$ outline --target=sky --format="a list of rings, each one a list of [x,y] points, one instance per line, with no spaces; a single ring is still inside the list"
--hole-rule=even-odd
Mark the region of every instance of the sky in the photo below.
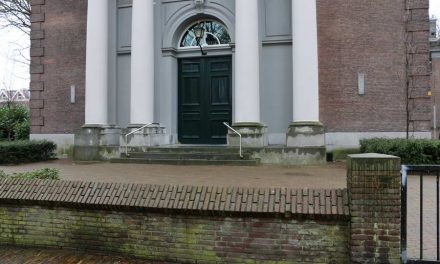
[[[28,36],[18,30],[10,28],[5,29],[0,29],[0,89],[5,88],[14,90],[17,89],[27,89],[29,86],[29,67],[25,62],[27,61],[20,54],[28,56],[30,50],[26,49],[30,46]],[[434,16],[440,19],[440,0],[430,0],[430,17]]]
[[[433,15],[437,17],[438,18],[440,18],[440,0],[430,0],[430,15],[433,16]]]
[[[29,85],[29,51],[30,42],[28,36],[19,30],[10,28],[0,28],[0,89],[9,89],[13,90],[18,89],[28,89]]]

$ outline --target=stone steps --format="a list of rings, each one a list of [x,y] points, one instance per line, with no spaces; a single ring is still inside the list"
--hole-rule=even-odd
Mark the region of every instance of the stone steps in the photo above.
[[[116,158],[109,161],[112,163],[117,163],[140,164],[152,164],[175,165],[214,165],[235,166],[255,166],[259,165],[259,160],[224,160],[202,159],[157,159],[135,158]]]
[[[214,165],[237,166],[256,166],[260,164],[260,159],[253,159],[251,153],[243,153],[242,159],[239,155],[239,149],[234,147],[216,146],[171,146],[169,147],[151,147],[143,149],[134,148],[130,148],[128,154],[122,153],[120,158],[111,159],[110,162],[115,163],[153,164],[176,165]]]
[[[176,153],[172,152],[131,152],[128,157],[124,154],[120,155],[124,158],[132,158],[155,159],[193,159],[197,160],[201,159],[212,160],[250,160],[252,155],[247,153],[243,154],[243,158],[240,158],[239,153],[202,153],[198,152],[190,153],[181,152]]]
[[[135,147],[128,147],[129,153],[145,152],[150,153],[206,153],[213,154],[211,153],[218,154],[234,154],[238,155],[239,151],[239,147],[217,146],[192,146],[170,145],[172,146],[152,147],[143,148]],[[245,149],[242,151],[245,152]]]

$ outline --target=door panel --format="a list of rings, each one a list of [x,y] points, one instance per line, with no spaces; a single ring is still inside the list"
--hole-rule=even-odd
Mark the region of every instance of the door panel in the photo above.
[[[196,77],[184,77],[183,80],[183,89],[182,93],[183,97],[182,105],[185,106],[200,106],[201,99],[200,96],[200,83],[199,76],[194,76]]]
[[[231,56],[227,57],[210,57],[183,59],[179,60],[179,126],[179,142],[186,144],[226,144],[226,139],[227,129],[222,122],[231,122],[232,116],[232,96],[231,63]]]
[[[229,92],[229,86],[228,84],[229,80],[229,76],[213,76],[211,80],[211,103],[212,105],[229,104],[230,95]]]

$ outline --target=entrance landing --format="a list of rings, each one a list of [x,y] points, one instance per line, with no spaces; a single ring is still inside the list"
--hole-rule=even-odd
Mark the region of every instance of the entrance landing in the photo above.
[[[237,166],[178,166],[134,164],[90,163],[75,163],[69,159],[14,166],[0,166],[0,169],[8,173],[29,171],[35,169],[48,167],[59,169],[61,179],[77,181],[112,182],[128,183],[174,185],[212,186],[231,187],[229,186],[260,188],[281,187],[299,189],[307,188],[314,189],[328,189],[333,188],[338,189],[346,187],[346,176],[345,163],[339,162],[313,166],[294,166],[290,167],[274,166],[241,167]]]

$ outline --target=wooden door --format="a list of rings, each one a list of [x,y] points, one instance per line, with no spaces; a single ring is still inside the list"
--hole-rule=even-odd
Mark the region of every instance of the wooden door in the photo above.
[[[226,139],[227,129],[222,122],[231,122],[232,118],[232,91],[231,56],[226,57],[209,57],[182,59],[179,61],[179,65],[178,126],[179,141],[184,144],[226,144]]]

